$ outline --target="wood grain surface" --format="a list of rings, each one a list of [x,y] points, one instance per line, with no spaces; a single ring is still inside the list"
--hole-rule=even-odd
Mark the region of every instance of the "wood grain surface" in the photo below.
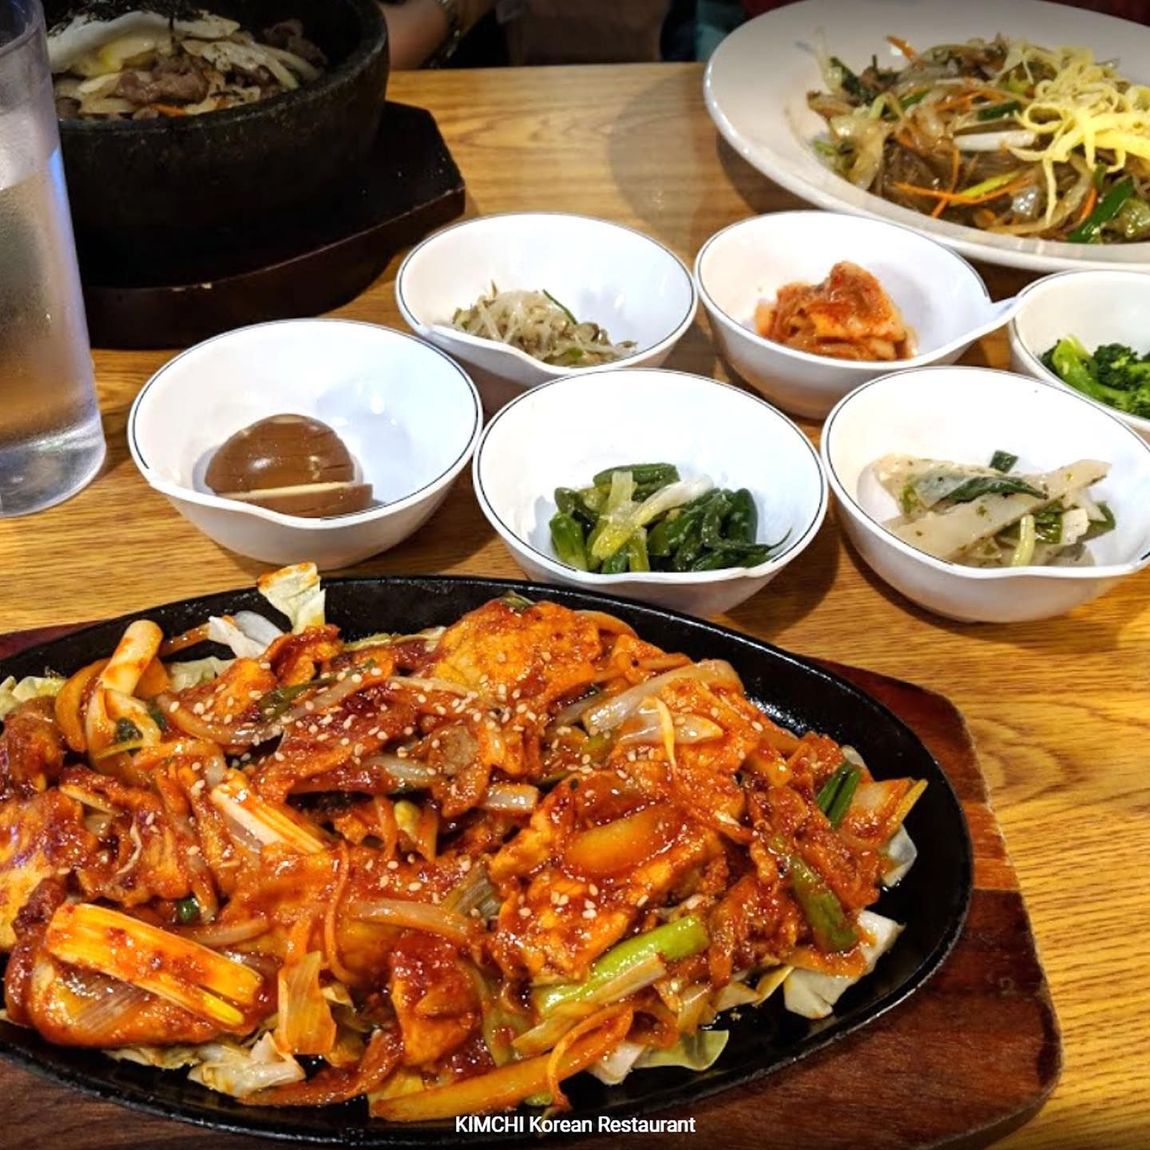
[[[1150,751],[1150,573],[1130,578],[1107,596],[1059,620],[1005,627],[961,625],[930,618],[874,579],[844,542],[832,516],[811,548],[764,591],[721,621],[804,654],[855,664],[934,688],[957,704],[969,725],[1031,916],[1063,1034],[1065,1065],[1059,1087],[1039,1116],[1001,1143],[1012,1150],[1140,1150],[1150,1144],[1150,1097],[1138,1086],[1150,1077],[1150,986],[1141,927],[1150,917]],[[704,109],[700,66],[636,65],[396,75],[388,96],[431,109],[467,181],[469,213],[548,208],[604,216],[653,234],[689,261],[712,232],[750,214],[801,206],[722,144]],[[184,522],[135,472],[123,438],[127,411],[139,387],[170,354],[97,351],[95,363],[110,450],[107,468],[93,485],[68,503],[30,519],[0,521],[0,631],[115,615],[154,603],[250,584],[264,566],[224,552]],[[468,480],[462,480],[434,519],[403,546],[357,567],[355,572],[519,574],[475,505]],[[393,290],[398,257],[368,291],[337,314],[401,327]],[[729,379],[711,345],[702,314],[668,361],[671,367]],[[1006,366],[1005,337],[999,332],[971,348],[963,362]],[[1025,272],[980,267],[996,299],[1011,294],[1029,279]],[[0,1099],[0,1119],[17,1119],[12,1103]],[[957,1018],[952,1026],[956,1048],[968,1041]],[[993,1068],[997,1050],[990,1044],[980,1053]]]

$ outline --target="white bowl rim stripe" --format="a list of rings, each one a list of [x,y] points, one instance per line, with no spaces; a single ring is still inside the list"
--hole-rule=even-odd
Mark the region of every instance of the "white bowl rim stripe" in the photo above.
[[[180,352],[157,370],[141,388],[130,408],[126,431],[130,453],[144,478],[156,490],[201,506],[230,511],[241,511],[274,523],[317,530],[336,530],[374,519],[382,512],[400,511],[419,502],[427,493],[461,471],[476,448],[483,425],[482,405],[476,386],[464,369],[448,354],[412,334],[366,321],[321,316],[288,318],[246,325],[212,336]],[[148,390],[170,369],[187,356],[211,344],[242,332],[288,324],[297,325],[309,323],[355,326],[385,332],[392,336],[411,341],[423,349],[434,353],[446,361],[466,386],[473,408],[472,428],[462,449],[450,465],[418,489],[399,499],[341,516],[315,518],[289,515],[251,504],[228,499],[169,482],[158,476],[146,461],[142,450],[136,439],[136,413]]]
[[[827,480],[836,495],[849,509],[878,530],[886,542],[903,554],[939,571],[980,581],[1006,580],[1015,578],[1092,579],[1113,578],[1137,572],[1150,558],[1150,550],[1137,559],[1125,563],[1082,567],[1035,566],[1012,568],[978,568],[940,559],[910,545],[889,530],[863,508],[855,495],[847,490],[839,479],[832,458],[832,445],[836,420],[841,410],[852,400],[871,387],[896,376],[903,378],[916,371],[976,371],[982,374],[989,373],[1048,388],[1062,394],[1068,394],[1066,386],[1004,370],[968,365],[935,365],[904,372],[888,373],[862,384],[838,402],[828,415],[822,429],[822,450]],[[1116,415],[1097,404],[1092,404],[1099,412],[1136,440],[1142,449],[1147,449],[1145,441]]]
[[[750,568],[728,568],[705,572],[656,572],[605,574],[579,571],[540,551],[508,526],[487,498],[479,468],[483,448],[489,433],[506,412],[539,390],[572,379],[583,379],[592,374],[615,373],[621,371],[619,363],[588,369],[545,382],[515,397],[495,414],[485,427],[476,446],[473,463],[473,479],[476,496],[491,519],[507,537],[514,539],[541,562],[549,571],[591,586],[610,585],[638,580],[655,585],[696,585],[746,578],[760,578],[778,568],[794,550],[802,550],[824,522],[829,503],[828,479],[817,449],[806,434],[787,416],[762,398],[739,387],[707,377],[676,369],[639,367],[628,370],[624,385],[644,375],[674,375],[724,388],[765,407],[793,430],[809,452],[820,480],[818,505],[810,523],[802,534],[786,542],[785,549],[761,564]]]
[[[673,250],[656,238],[637,228],[611,220],[575,213],[552,211],[524,211],[496,213],[470,217],[452,222],[423,239],[405,256],[396,273],[395,290],[397,304],[404,318],[416,332],[429,330],[428,325],[417,319],[404,298],[403,286],[407,267],[426,247],[455,230],[482,222],[530,218],[558,218],[581,221],[629,233],[659,249],[680,267],[689,290],[689,303],[685,314],[665,337],[647,347],[636,347],[634,355],[648,355],[681,338],[693,321],[698,309],[698,285],[690,267]],[[567,368],[550,365],[530,357],[531,364],[557,379],[573,373]],[[615,363],[601,366],[625,366],[627,356]],[[584,369],[578,374],[586,374],[590,369]]]
[[[789,211],[764,213],[732,222],[710,237],[699,250],[693,265],[698,292],[706,308],[745,334],[754,342],[774,350],[780,350],[800,361],[816,365],[826,365],[830,358],[803,351],[766,339],[755,330],[740,323],[725,309],[719,306],[705,284],[701,269],[704,257],[709,248],[727,233],[749,225],[762,218],[778,219],[797,216],[822,217],[832,216],[851,221],[853,226],[869,226],[878,229],[895,228],[937,248],[966,267],[988,303],[994,302],[984,280],[970,261],[958,252],[905,224],[864,216],[851,215],[845,212],[810,209],[793,209]],[[862,373],[873,370],[884,361],[829,360],[836,366]],[[937,352],[926,351],[899,362],[898,370],[903,371],[922,366],[933,366],[929,359]],[[1001,326],[1007,326],[1004,319]]]

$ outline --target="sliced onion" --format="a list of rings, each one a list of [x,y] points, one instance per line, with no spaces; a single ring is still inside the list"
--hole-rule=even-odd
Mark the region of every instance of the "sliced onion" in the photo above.
[[[469,947],[475,939],[475,931],[473,921],[456,912],[435,904],[395,899],[375,899],[361,901],[351,904],[349,912],[356,920],[409,929],[414,929],[442,936],[459,946]]]
[[[269,643],[261,638],[267,632],[261,627],[258,635],[249,634],[247,629],[234,618],[228,616],[216,617],[209,618],[208,631],[209,639],[227,647],[238,657],[258,658],[266,649]],[[257,629],[251,620],[253,613],[242,612],[250,618],[245,619],[246,626]]]
[[[393,677],[386,680],[387,685],[398,688],[405,688],[427,692],[446,692],[462,697],[473,697],[476,692],[464,685],[440,678],[411,676],[409,677]]]
[[[707,685],[741,687],[739,677],[728,662],[721,660],[704,660],[684,667],[674,669],[612,696],[589,708],[583,716],[584,727],[593,735],[616,728],[633,713],[643,701],[658,693],[668,683],[681,679],[692,679]]]
[[[381,767],[393,781],[396,789],[426,789],[433,785],[440,777],[439,773],[434,767],[419,761],[389,753],[380,753],[364,759],[361,766],[366,769]]]
[[[600,700],[601,694],[597,691],[592,694],[579,699],[562,708],[555,716],[549,725],[546,733],[552,736],[557,728],[571,726],[578,722],[583,714]]]
[[[446,630],[442,625],[425,629],[413,634],[376,633],[356,640],[346,641],[344,645],[344,651],[353,651],[375,646],[395,646],[415,641],[423,641],[431,651],[436,646]]]
[[[68,1029],[73,1041],[88,1041],[102,1046],[111,1040],[112,1031],[121,1026],[146,1006],[157,1002],[154,995],[133,985],[89,972],[81,972],[85,981],[93,986],[99,985],[104,988],[100,996],[84,1006],[68,1020]],[[79,976],[74,972],[73,977]]]
[[[361,670],[351,669],[340,674],[335,683],[300,699],[280,716],[275,725],[285,728],[301,719],[333,709],[349,697],[370,687],[378,685],[385,681]]]
[[[519,814],[530,814],[539,802],[539,791],[537,787],[528,784],[492,783],[489,784],[479,805],[481,809],[492,811]]]
[[[582,609],[575,612],[578,616],[593,623],[601,629],[610,633],[635,636],[635,630],[617,617],[601,611],[586,609]]]
[[[279,734],[279,726],[263,724],[253,727],[246,727],[195,714],[192,707],[182,704],[172,695],[162,693],[156,696],[155,702],[162,711],[167,722],[187,735],[223,746],[246,746],[255,745]]]
[[[645,700],[638,708],[624,731],[619,736],[617,746],[656,745],[664,741],[664,732],[658,708],[648,705],[656,700]],[[688,745],[720,739],[726,732],[723,727],[706,717],[696,714],[671,716],[676,745]]]
[[[253,917],[226,923],[216,923],[180,928],[173,932],[200,944],[215,949],[226,948],[250,941],[265,934],[271,927],[270,919],[258,915]]]
[[[473,865],[461,883],[448,894],[441,905],[446,910],[468,919],[473,918],[472,911],[477,909],[480,921],[485,921],[497,915],[501,906],[498,894],[490,880],[486,866],[482,865]]]

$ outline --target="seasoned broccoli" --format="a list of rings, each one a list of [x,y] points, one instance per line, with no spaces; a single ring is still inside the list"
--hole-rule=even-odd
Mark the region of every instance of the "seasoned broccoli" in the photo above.
[[[1098,347],[1094,353],[1094,357],[1099,383],[1121,390],[1136,390],[1150,385],[1150,353],[1140,356],[1129,347],[1118,344],[1106,344]]]
[[[1100,345],[1093,354],[1089,353],[1079,340],[1071,336],[1062,340],[1041,356],[1043,364],[1068,384],[1092,398],[1125,413],[1150,419],[1150,352],[1140,355],[1129,347],[1118,344]]]

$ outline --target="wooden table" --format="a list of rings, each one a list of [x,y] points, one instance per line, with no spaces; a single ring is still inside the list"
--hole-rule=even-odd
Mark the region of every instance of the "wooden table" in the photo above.
[[[803,559],[723,621],[801,653],[860,665],[929,686],[953,699],[969,722],[1028,905],[1063,1032],[1065,1063],[1061,1083],[1040,1116],[1001,1144],[1011,1149],[1112,1150],[1150,1146],[1150,1098],[1142,1087],[1150,1077],[1150,984],[1143,927],[1150,918],[1150,690],[1150,573],[1131,578],[1105,598],[1062,619],[1010,627],[956,625],[927,616],[874,579],[847,546],[832,518]],[[701,69],[693,64],[396,75],[388,95],[432,110],[467,181],[469,214],[544,207],[618,220],[656,236],[689,261],[712,232],[749,215],[799,204],[754,171],[721,142],[703,107]],[[96,366],[110,452],[106,470],[91,487],[64,505],[29,519],[0,521],[0,631],[111,616],[159,602],[250,584],[263,567],[225,552],[191,527],[141,481],[127,453],[123,431],[130,403],[141,385],[168,354],[97,351]],[[357,573],[480,573],[515,577],[518,572],[484,520],[464,479],[432,522],[404,545],[355,569]],[[402,328],[393,293],[397,258],[372,287],[338,314]],[[702,315],[669,360],[671,367],[724,378]],[[964,362],[1005,366],[1006,338],[996,333],[970,350]],[[1028,278],[1022,273],[981,267],[996,298],[1014,292]],[[80,1112],[59,1119],[82,1123]]]

